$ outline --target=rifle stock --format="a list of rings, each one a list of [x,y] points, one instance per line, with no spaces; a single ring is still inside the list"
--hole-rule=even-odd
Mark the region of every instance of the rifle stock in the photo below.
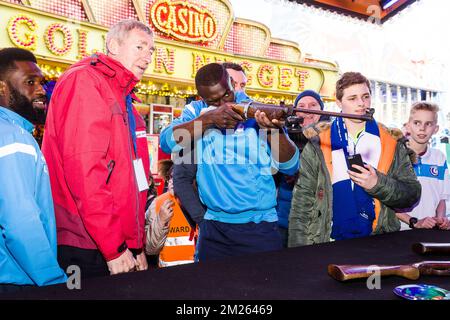
[[[293,112],[289,107],[281,106],[277,105],[265,104],[253,101],[252,102],[236,104],[232,107],[235,112],[239,114],[245,119],[254,118],[257,110],[259,110],[265,113],[269,120],[277,119],[278,120],[283,120]]]
[[[419,254],[450,254],[450,243],[436,243],[420,242],[412,245],[412,250],[415,252]]]
[[[379,276],[398,276],[413,280],[417,280],[420,275],[431,275],[446,276],[450,275],[450,261],[425,261],[417,263],[404,265],[342,265],[330,264],[328,267],[328,274],[335,279],[339,281],[346,281],[354,279],[368,278],[376,272],[379,272]]]
[[[334,265],[332,264],[328,266],[328,272],[330,276],[339,281],[346,281],[350,280],[355,279],[367,278],[374,274],[375,270],[380,272],[380,276],[399,276],[404,277],[408,279],[415,280],[419,278],[420,274],[419,269],[414,267],[410,265],[383,265],[377,266],[361,265]]]

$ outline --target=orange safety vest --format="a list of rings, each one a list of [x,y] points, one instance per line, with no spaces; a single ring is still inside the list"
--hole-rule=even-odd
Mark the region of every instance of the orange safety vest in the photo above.
[[[183,213],[179,204],[176,198],[168,192],[166,192],[154,200],[156,213],[158,214],[163,203],[168,199],[172,200],[174,203],[173,212],[173,216],[170,222],[168,235],[163,247],[159,255],[159,267],[165,267],[182,264],[192,263],[194,262],[195,242],[191,234],[191,228]]]

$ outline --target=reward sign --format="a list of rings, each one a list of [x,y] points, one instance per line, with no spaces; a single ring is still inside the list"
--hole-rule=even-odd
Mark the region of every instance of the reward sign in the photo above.
[[[217,21],[210,11],[195,4],[184,1],[179,1],[159,0],[154,3],[151,8],[151,19],[150,23],[158,30],[167,35],[177,39],[194,43],[202,42],[200,43],[211,42],[216,38],[218,33],[217,26]]]

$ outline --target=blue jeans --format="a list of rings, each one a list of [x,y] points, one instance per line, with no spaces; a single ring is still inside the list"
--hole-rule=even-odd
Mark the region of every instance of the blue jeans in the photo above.
[[[32,286],[26,285],[20,285],[4,284],[0,284],[0,294],[13,293],[19,292],[27,288],[28,288]]]
[[[278,226],[278,230],[282,241],[283,248],[287,248],[288,244],[288,229],[280,226]]]
[[[278,231],[278,227],[276,222],[268,222],[237,224],[226,223],[210,220],[203,220],[200,224],[199,237],[197,247],[197,257],[199,261],[220,259],[221,258],[236,256],[241,256],[253,253],[278,250],[282,249],[282,245],[280,235]]]

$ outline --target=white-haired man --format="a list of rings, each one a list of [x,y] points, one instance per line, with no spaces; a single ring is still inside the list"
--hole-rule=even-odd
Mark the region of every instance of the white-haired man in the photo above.
[[[75,64],[60,77],[53,93],[49,109],[44,137],[43,152],[48,162],[57,223],[58,243],[58,259],[61,266],[78,265],[81,269],[82,276],[87,277],[121,273],[148,269],[143,249],[145,242],[145,205],[148,186],[149,162],[144,122],[132,105],[133,88],[142,77],[150,62],[154,47],[152,30],[143,23],[133,20],[123,20],[112,27],[106,37],[107,55],[98,53]]]

